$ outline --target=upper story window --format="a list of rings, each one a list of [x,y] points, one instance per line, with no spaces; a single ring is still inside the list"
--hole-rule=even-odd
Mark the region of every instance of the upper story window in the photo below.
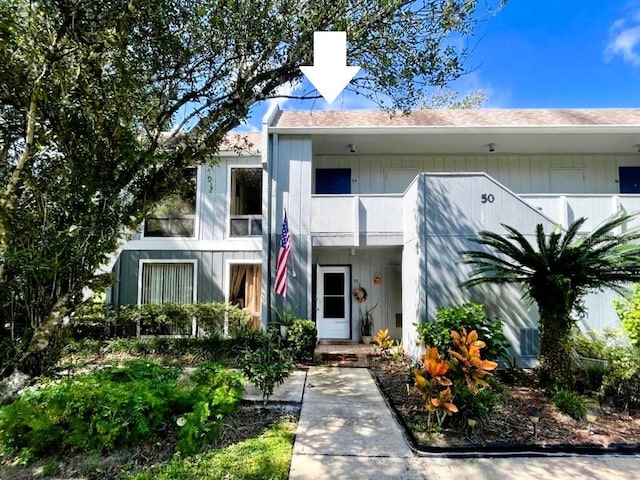
[[[233,237],[258,236],[262,234],[262,168],[231,168],[231,175],[230,202],[230,235]]]
[[[145,220],[145,228],[144,233],[145,237],[193,237],[195,233],[196,199],[197,191],[197,168],[189,168],[185,170],[186,181],[179,185],[173,193],[159,204]]]

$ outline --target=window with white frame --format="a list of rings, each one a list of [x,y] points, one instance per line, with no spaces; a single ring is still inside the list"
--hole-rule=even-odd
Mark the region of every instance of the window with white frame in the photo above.
[[[262,234],[262,168],[231,168],[231,175],[230,202],[230,236],[235,237],[258,236]]]
[[[195,262],[182,263],[174,262],[169,263],[153,262],[142,263],[141,274],[141,281],[140,304],[178,303],[183,304],[193,303],[194,299],[195,279]]]
[[[197,191],[197,168],[188,168],[184,171],[186,177],[184,181],[178,183],[173,193],[160,203],[145,220],[145,226],[144,233],[145,237],[193,237],[195,233],[196,201]]]

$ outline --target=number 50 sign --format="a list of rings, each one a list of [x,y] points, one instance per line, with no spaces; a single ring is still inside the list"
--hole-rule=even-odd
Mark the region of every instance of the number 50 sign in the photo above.
[[[492,194],[487,194],[485,193],[481,195],[481,203],[494,203],[495,199],[494,195]]]

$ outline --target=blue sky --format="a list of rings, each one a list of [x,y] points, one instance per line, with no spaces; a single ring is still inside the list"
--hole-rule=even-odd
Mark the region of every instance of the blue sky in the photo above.
[[[475,36],[466,40],[468,48],[474,48],[466,67],[472,71],[450,86],[461,94],[478,89],[484,90],[488,98],[485,108],[629,108],[640,107],[640,0],[623,1],[607,0],[510,0],[501,13],[477,26]],[[376,108],[373,104],[363,103],[361,99],[346,94],[337,99],[330,108]],[[313,102],[280,102],[284,108],[300,108],[323,109],[329,108],[324,99]],[[243,130],[256,130],[266,109],[265,104],[254,107],[248,124]]]

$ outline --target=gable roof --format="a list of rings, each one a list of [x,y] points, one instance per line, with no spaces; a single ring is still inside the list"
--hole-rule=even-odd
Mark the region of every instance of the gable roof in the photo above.
[[[640,109],[565,109],[561,110],[545,109],[472,109],[466,110],[459,109],[455,110],[416,110],[407,115],[401,113],[378,110],[305,111],[285,110],[276,115],[270,127],[281,129],[363,128],[426,127],[466,127],[471,128],[494,127],[502,128],[515,127],[600,127],[610,126],[640,127]]]
[[[220,152],[234,152],[238,153],[242,152],[247,153],[259,153],[261,149],[262,139],[262,132],[240,132],[232,131],[227,133],[220,147]]]

